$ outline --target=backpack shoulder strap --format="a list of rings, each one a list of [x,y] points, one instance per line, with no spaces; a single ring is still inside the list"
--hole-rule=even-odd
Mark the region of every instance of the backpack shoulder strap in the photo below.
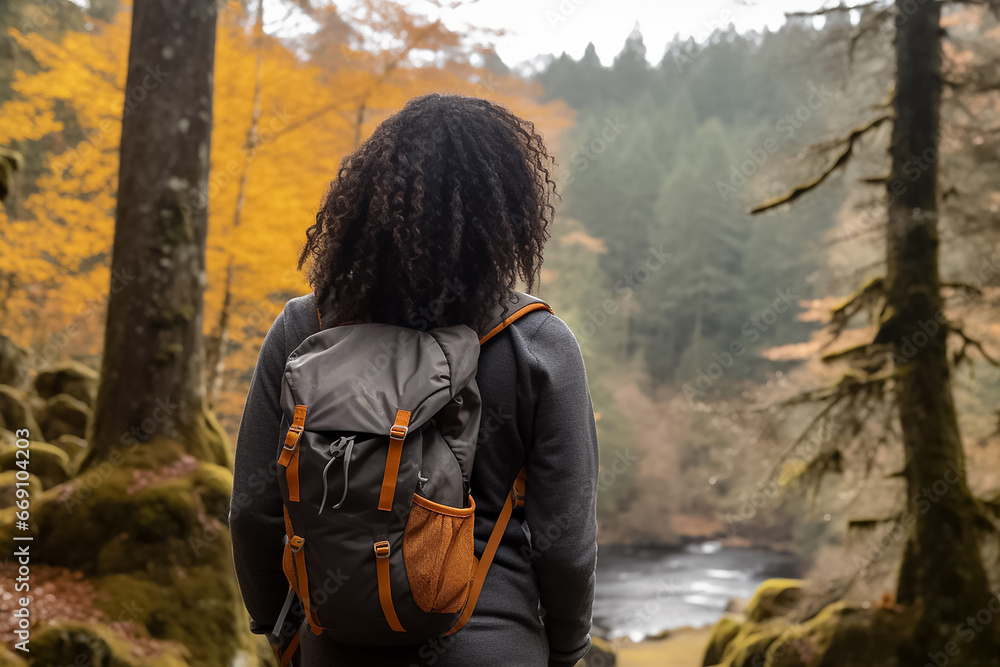
[[[444,636],[450,635],[458,631],[468,622],[472,615],[490,566],[505,532],[514,509],[523,507],[525,500],[525,492],[527,473],[526,468],[522,467],[514,482],[477,566],[466,605],[455,624]]]
[[[468,599],[456,623],[444,636],[450,635],[460,630],[468,622],[472,615],[494,557],[508,525],[514,509],[524,507],[527,476],[526,467],[522,467],[516,477],[476,568]],[[521,292],[514,292],[507,303],[499,303],[495,308],[492,319],[480,333],[480,345],[484,343],[521,317],[536,310],[545,310],[552,312],[551,307],[541,299]]]
[[[540,298],[521,292],[513,292],[509,299],[496,305],[491,315],[491,319],[483,329],[479,332],[481,345],[486,342],[522,316],[536,310],[545,310],[552,312],[551,307]]]
[[[507,300],[494,306],[489,323],[478,332],[481,345],[522,316],[532,311],[541,309],[552,312],[551,307],[540,298],[521,292],[513,292]],[[317,318],[320,329],[329,328],[334,321],[335,310],[329,298],[322,303],[316,302],[316,308]]]

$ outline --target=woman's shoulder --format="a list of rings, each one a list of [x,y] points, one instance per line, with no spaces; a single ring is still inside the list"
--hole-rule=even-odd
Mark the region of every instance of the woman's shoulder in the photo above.
[[[316,306],[316,300],[312,293],[289,299],[275,322],[275,326],[280,326],[286,355],[296,348],[300,343],[320,329]]]
[[[521,317],[510,326],[516,333],[514,337],[535,362],[543,366],[558,365],[580,358],[582,354],[578,339],[567,323],[552,311],[546,310],[538,310]]]
[[[545,353],[550,350],[580,353],[578,339],[565,321],[549,309],[538,309],[522,316],[509,325],[516,333],[515,337],[532,353],[538,352]],[[286,343],[292,344],[292,349],[310,335],[320,330],[316,297],[311,293],[292,298],[287,301],[279,318],[283,327]]]
[[[283,310],[283,316],[286,322],[292,322],[306,324],[312,324],[318,327],[317,302],[314,294],[311,293],[300,296],[291,298],[286,303]]]

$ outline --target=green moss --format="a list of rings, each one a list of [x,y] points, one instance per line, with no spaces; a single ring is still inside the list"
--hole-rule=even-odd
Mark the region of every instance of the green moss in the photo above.
[[[725,648],[723,659],[720,663],[726,667],[762,667],[769,646],[781,636],[788,624],[778,620],[773,620],[758,624],[750,623],[743,625]]]
[[[56,622],[37,630],[32,638],[30,658],[32,666],[83,665],[90,667],[187,667],[188,663],[182,656],[187,652],[179,645],[165,645],[157,648],[162,652],[158,655],[146,655],[126,639],[113,633],[107,628],[92,624]]]
[[[52,440],[67,434],[82,438],[86,437],[87,427],[91,417],[91,411],[85,403],[68,394],[62,393],[49,399],[39,417],[40,424],[46,438]]]
[[[183,644],[187,652],[181,664],[202,667],[237,664],[255,667],[260,664],[260,640],[249,633],[249,620],[244,609],[232,565],[230,537],[224,523],[232,486],[232,473],[224,466],[192,459],[188,444],[164,440],[110,453],[61,486],[43,492],[33,505],[32,527],[35,562],[81,570],[96,587],[95,606],[113,622],[128,622],[154,639]],[[52,661],[37,664],[76,664],[63,660],[61,651],[76,651],[81,637],[97,647],[88,664],[133,667],[127,658],[120,658],[100,629],[65,630],[50,640]],[[0,509],[0,539],[8,546],[13,515]],[[87,639],[96,634],[100,642]],[[136,664],[161,665],[142,661]]]
[[[195,468],[179,478],[157,479],[150,471],[114,466],[104,461],[54,492],[46,492],[36,512],[37,524],[35,547],[40,561],[81,570],[91,578],[97,592],[94,604],[112,621],[128,621],[146,629],[152,638],[182,643],[190,652],[187,664],[197,667],[237,664],[258,665],[258,641],[249,633],[249,620],[243,607],[231,561],[231,540],[223,522],[214,517],[225,514],[232,485],[231,472],[220,466],[197,461]]]
[[[20,656],[10,651],[4,646],[0,644],[0,667],[27,667],[27,662]]]
[[[0,427],[12,432],[16,432],[21,429],[28,429],[31,438],[40,438],[42,434],[39,426],[32,411],[28,400],[24,393],[13,387],[5,385],[0,385]]]
[[[50,444],[59,448],[67,454],[74,465],[78,465],[87,451],[87,442],[82,438],[68,434],[66,434],[54,439]]]
[[[0,557],[8,558],[12,555],[13,547],[13,542],[12,538],[15,533],[15,509],[14,507],[0,509]]]
[[[702,665],[706,667],[719,664],[722,660],[725,653],[725,650],[730,643],[737,635],[741,628],[741,623],[731,617],[726,616],[720,619],[714,627],[708,641]]]
[[[233,450],[225,431],[212,411],[205,407],[201,412],[198,427],[198,434],[188,445],[187,451],[203,461],[223,466],[233,470]]]
[[[803,597],[802,582],[796,579],[770,579],[762,582],[746,607],[746,619],[752,623],[756,623],[784,615],[793,610]]]
[[[227,545],[214,537],[224,526],[232,484],[231,473],[219,466],[197,462],[194,471],[180,477],[159,480],[154,476],[166,474],[162,465],[157,468],[152,465],[163,452],[152,452],[157,446],[137,446],[121,459],[143,463],[139,469],[109,461],[96,463],[66,484],[47,492],[35,502],[33,514],[37,553],[43,562],[80,570],[95,576],[143,569],[147,560],[183,567],[199,564],[205,558],[230,558]],[[184,448],[175,444],[170,449]]]
[[[0,472],[0,507],[12,507],[17,499],[18,482],[17,475],[17,471],[10,470],[8,471]],[[43,488],[41,480],[35,475],[29,474],[26,482],[28,486],[19,488],[27,489],[29,499],[42,493]]]
[[[89,367],[76,361],[66,360],[55,364],[39,372],[34,384],[36,393],[43,399],[48,399],[59,394],[67,394],[89,406],[93,406],[99,379],[98,373]]]
[[[201,502],[207,515],[227,522],[231,495],[233,487],[233,474],[228,468],[210,463],[202,463],[197,470],[194,483],[198,489]]]
[[[911,610],[903,612],[892,609],[862,609],[837,603],[827,607],[813,618],[802,624],[789,627],[768,649],[764,667],[824,667],[828,665],[864,665],[868,667],[905,667],[899,664],[899,650],[901,645],[911,641],[916,619]]]
[[[28,351],[18,345],[10,338],[4,334],[0,334],[0,384],[9,385],[19,389],[22,385],[27,376],[29,355]],[[0,149],[0,156],[2,156],[4,149]]]
[[[173,465],[183,456],[189,453],[185,444],[172,439],[158,438],[145,443],[129,447],[123,450],[116,449],[112,451],[107,461],[116,467],[131,468],[143,470],[158,470],[166,466]],[[100,465],[100,460],[93,465]]]
[[[215,564],[182,569],[169,569],[153,573],[160,581],[153,581],[150,574],[114,575],[102,578],[97,585],[98,594],[94,604],[113,620],[134,621],[144,626],[154,638],[182,642],[191,652],[190,664],[205,667],[230,664],[235,655],[243,655],[251,665],[258,654],[255,641],[247,629],[249,621],[242,607],[241,599],[231,568]]]
[[[73,467],[67,454],[56,446],[41,442],[32,442],[28,450],[28,458],[18,457],[17,448],[6,447],[0,451],[0,471],[13,471],[25,469],[40,479],[44,488],[49,488],[67,481],[72,475]],[[19,463],[25,464],[23,469]]]

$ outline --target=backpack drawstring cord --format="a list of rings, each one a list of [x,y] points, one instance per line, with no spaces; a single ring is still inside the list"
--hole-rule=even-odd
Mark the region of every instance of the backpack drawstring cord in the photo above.
[[[354,444],[354,436],[347,437],[343,436],[330,446],[330,451],[331,457],[323,471],[323,495],[320,505],[319,514],[322,514],[325,508],[329,490],[328,473],[329,468],[337,458],[343,448],[346,440],[346,451],[344,455],[343,469],[344,475],[344,488],[342,496],[339,502],[330,509],[338,510],[341,507],[347,496],[349,476],[349,467],[350,459]]]

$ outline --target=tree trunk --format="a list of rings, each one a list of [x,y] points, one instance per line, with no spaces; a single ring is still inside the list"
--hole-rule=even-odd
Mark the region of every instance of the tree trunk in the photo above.
[[[87,463],[104,458],[114,450],[163,438],[182,442],[193,454],[204,455],[206,425],[202,385],[202,333],[207,203],[204,198],[208,183],[217,3],[200,0],[136,0],[134,4],[120,154],[119,183],[112,261],[113,282],[109,300],[102,372]]]
[[[920,623],[901,664],[925,665],[929,655],[952,655],[947,647],[951,641],[960,648],[960,657],[950,664],[983,665],[993,647],[995,625],[967,642],[960,626],[988,605],[988,583],[976,540],[976,503],[967,485],[965,463],[950,382],[947,349],[948,328],[944,318],[938,262],[937,164],[941,83],[940,3],[924,2],[897,6],[900,19],[896,32],[897,82],[894,102],[895,118],[891,145],[892,175],[888,187],[887,264],[887,306],[878,336],[893,345],[898,376],[896,392],[906,461],[910,529],[899,581],[899,602],[918,606]]]

